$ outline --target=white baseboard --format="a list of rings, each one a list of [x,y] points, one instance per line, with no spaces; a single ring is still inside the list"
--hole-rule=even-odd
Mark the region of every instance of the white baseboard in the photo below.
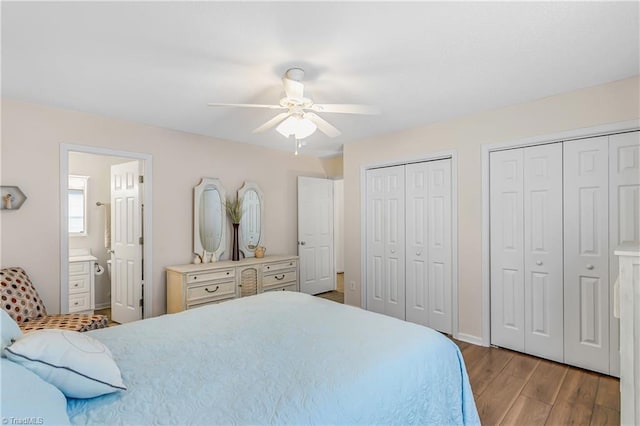
[[[454,337],[458,340],[466,342],[472,344],[480,346],[486,346],[484,343],[482,338],[477,336],[467,334],[463,333],[458,333],[456,337]]]
[[[106,303],[95,304],[95,310],[106,309],[104,308],[109,308],[111,307],[111,303],[110,302],[106,302]]]

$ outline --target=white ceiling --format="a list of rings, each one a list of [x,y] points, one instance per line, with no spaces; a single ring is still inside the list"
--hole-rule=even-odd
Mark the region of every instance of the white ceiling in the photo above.
[[[380,116],[321,114],[344,133],[333,140],[318,132],[307,139],[306,153],[321,156],[334,154],[351,141],[505,106],[639,74],[639,2],[407,2],[254,2],[2,2],[2,96],[130,120],[230,140],[290,150],[292,144],[274,130],[255,135],[250,131],[275,115],[277,111],[206,107],[208,102],[249,103],[276,103],[282,95],[280,77],[291,65],[305,68],[306,93],[317,103],[365,103],[380,106]]]

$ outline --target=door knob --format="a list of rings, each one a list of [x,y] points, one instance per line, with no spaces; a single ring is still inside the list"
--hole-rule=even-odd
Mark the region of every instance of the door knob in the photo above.
[[[537,262],[536,260],[536,265],[540,266],[544,263],[540,260],[538,260]]]
[[[595,269],[594,268],[594,265],[590,264],[587,264],[586,267],[586,269],[591,270]]]
[[[300,245],[306,245],[306,242],[304,241],[300,241]]]
[[[422,252],[421,251],[417,251],[416,254],[417,256],[421,256]]]

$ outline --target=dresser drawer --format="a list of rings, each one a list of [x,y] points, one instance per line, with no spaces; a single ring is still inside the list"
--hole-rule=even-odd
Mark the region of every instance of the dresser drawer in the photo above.
[[[263,288],[274,286],[281,286],[292,282],[295,283],[297,282],[297,270],[290,270],[288,271],[278,272],[274,274],[270,274],[264,275],[263,280]]]
[[[220,298],[209,299],[199,300],[196,302],[187,304],[187,309],[192,309],[204,306],[206,305],[217,304],[231,300],[233,300],[233,297],[227,297],[229,298],[224,298],[220,299]]]
[[[236,289],[236,285],[235,281],[223,281],[225,282],[206,283],[200,286],[190,286],[187,290],[187,301],[188,303],[204,298],[213,298],[215,299],[226,296],[231,296],[235,295]]]
[[[287,269],[297,268],[297,260],[291,260],[289,261],[274,263],[272,263],[263,265],[263,272],[272,272]]]
[[[275,287],[263,290],[265,291],[263,292],[282,291],[297,291],[297,284],[291,284],[286,286],[280,287]]]
[[[90,295],[89,291],[84,293],[81,293],[69,296],[69,313],[72,313],[91,309]]]
[[[68,271],[69,275],[73,275],[88,274],[91,272],[91,263],[93,262],[85,261],[79,262],[81,261],[77,262],[70,262],[69,265],[69,269]]]
[[[90,277],[86,275],[80,276],[73,276],[69,275],[69,294],[73,294],[77,293],[88,292],[90,291]]]
[[[223,279],[231,278],[235,276],[235,269],[223,269],[225,270],[213,271],[207,271],[199,273],[193,273],[187,274],[187,284],[197,284],[202,282]]]

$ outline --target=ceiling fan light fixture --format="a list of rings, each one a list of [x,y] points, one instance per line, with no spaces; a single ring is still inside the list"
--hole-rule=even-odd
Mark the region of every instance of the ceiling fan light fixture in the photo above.
[[[276,127],[276,129],[279,133],[288,138],[292,135],[294,135],[296,139],[303,139],[309,136],[315,132],[317,128],[316,124],[306,118],[294,116],[290,116]]]

